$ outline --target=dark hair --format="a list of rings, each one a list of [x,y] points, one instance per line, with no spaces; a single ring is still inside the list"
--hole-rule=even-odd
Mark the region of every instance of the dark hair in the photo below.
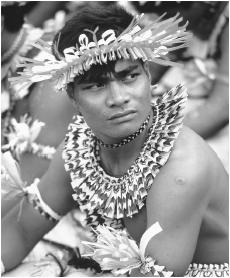
[[[76,77],[78,78],[75,78],[75,84],[81,84],[85,82],[99,83],[103,83],[107,81],[108,80],[110,75],[112,75],[116,77],[117,75],[115,71],[115,67],[118,57],[117,58],[117,59],[113,61],[110,61],[105,64],[95,64],[91,66],[90,70],[87,71],[83,74]],[[72,88],[70,91],[67,86],[67,93],[70,98],[74,99],[74,91],[73,82],[68,84],[69,87],[73,87]],[[138,59],[138,60],[143,67],[144,63],[142,59]]]
[[[58,55],[63,56],[63,50],[66,48],[78,45],[78,39],[81,33],[85,33],[91,42],[93,41],[92,34],[83,30],[88,29],[94,31],[98,26],[100,30],[96,33],[98,41],[101,37],[101,34],[105,31],[112,28],[117,36],[128,26],[133,18],[133,16],[127,12],[121,7],[114,3],[106,5],[99,2],[95,5],[90,4],[90,2],[86,2],[86,3],[77,9],[73,16],[67,21],[65,25],[55,36],[53,41],[53,53],[57,59],[59,59]],[[56,45],[58,53],[54,50],[54,45]]]
[[[108,2],[107,6],[105,3],[101,4],[97,2],[93,4],[88,2],[78,8],[74,13],[70,20],[67,21],[65,25],[55,36],[53,42],[52,49],[53,53],[57,59],[60,59],[59,56],[63,56],[63,50],[69,47],[75,46],[79,47],[78,43],[78,39],[81,33],[85,33],[89,39],[89,41],[94,41],[91,33],[85,31],[83,30],[88,29],[94,31],[96,27],[100,27],[96,34],[98,40],[100,39],[103,32],[109,29],[113,29],[118,37],[128,26],[132,22],[133,16],[126,11],[120,6],[113,2]],[[113,72],[115,63],[116,62],[112,61],[104,65],[93,65],[91,69],[83,75],[79,75],[78,79],[78,83],[91,79],[93,77],[102,75],[104,73]],[[68,95],[72,98],[72,96],[68,89],[67,91]]]
[[[75,79],[76,84],[81,84],[85,82],[100,82],[101,79],[105,78],[108,74],[113,73],[114,73],[115,68],[116,60],[114,61],[109,61],[108,63],[104,64],[96,64],[92,65],[90,69],[83,74],[79,75]],[[74,89],[73,85],[74,83],[72,82],[73,83],[69,83],[67,89],[67,93],[70,98],[74,99],[74,95],[73,93]],[[72,90],[69,90],[68,87],[72,87]]]

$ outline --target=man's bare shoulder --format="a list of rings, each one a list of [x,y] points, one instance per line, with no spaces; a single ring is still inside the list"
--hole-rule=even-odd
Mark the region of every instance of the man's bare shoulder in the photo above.
[[[168,160],[154,180],[154,184],[151,190],[152,194],[160,194],[168,196],[174,196],[173,200],[179,198],[194,200],[197,200],[198,202],[207,197],[208,192],[211,192],[218,173],[223,168],[216,155],[203,139],[189,128],[183,126]]]
[[[170,225],[174,226],[175,223],[179,225],[187,219],[194,219],[194,215],[197,214],[202,215],[206,209],[213,195],[213,190],[217,181],[215,166],[219,164],[217,157],[204,140],[190,129],[186,127],[183,127],[168,160],[155,178],[152,186],[148,194],[147,203],[147,210],[152,212],[148,214],[149,223],[154,223],[154,221],[161,221],[162,225]]]
[[[217,169],[222,168],[220,161],[216,154],[202,137],[201,137],[191,129],[185,126],[183,126],[172,151],[169,159],[168,164],[172,166],[175,165],[180,169],[189,177],[196,179],[206,176],[207,179],[206,173],[210,176],[210,171]],[[212,173],[215,174],[215,171]]]

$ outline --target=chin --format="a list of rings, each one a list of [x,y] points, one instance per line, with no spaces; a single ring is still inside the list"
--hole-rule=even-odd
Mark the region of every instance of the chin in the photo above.
[[[142,123],[136,124],[134,124],[130,125],[130,123],[126,123],[128,124],[125,124],[116,129],[114,128],[112,137],[117,138],[119,140],[129,136],[130,135],[134,133],[140,128],[141,124]]]

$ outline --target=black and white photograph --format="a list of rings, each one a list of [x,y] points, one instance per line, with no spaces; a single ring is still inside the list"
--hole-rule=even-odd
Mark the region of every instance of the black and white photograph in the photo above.
[[[229,277],[229,1],[1,1],[1,277]]]

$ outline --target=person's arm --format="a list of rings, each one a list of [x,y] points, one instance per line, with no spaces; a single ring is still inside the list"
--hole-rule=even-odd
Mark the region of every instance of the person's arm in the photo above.
[[[69,98],[67,98],[65,94],[58,94],[51,82],[43,81],[32,87],[30,91],[30,105],[32,108],[31,116],[46,124],[41,130],[35,142],[42,145],[48,145],[56,148],[62,141],[66,133],[69,122],[70,123],[73,116],[76,111]],[[43,176],[47,169],[50,162],[50,160],[39,157],[37,155],[30,152],[25,152],[20,155],[20,170],[22,178],[29,185],[35,177],[39,177]],[[13,199],[8,199],[2,198],[1,203],[1,215],[2,219],[21,199],[17,197]],[[24,99],[17,103],[17,106],[14,111],[16,119],[19,119],[22,112],[28,104]]]
[[[210,193],[211,175],[208,170],[207,153],[198,147],[196,151],[189,146],[178,151],[174,151],[169,160],[155,179],[152,187],[148,194],[147,201],[147,228],[151,227],[154,223],[159,222],[160,226],[162,227],[163,231],[151,238],[147,245],[145,254],[156,260],[156,265],[164,266],[167,271],[172,271],[174,276],[184,276],[189,265],[192,261],[195,250],[203,216],[208,204]],[[193,136],[192,131],[188,134],[183,134],[180,136]],[[202,140],[200,140],[204,148],[206,148]]]
[[[225,125],[228,123],[229,115],[228,116],[229,100],[229,87],[227,83],[219,80],[217,76],[208,98],[203,105],[199,106],[196,110],[189,113],[185,118],[184,123],[204,138],[207,138],[213,135]],[[221,58],[219,62],[219,67],[217,73],[220,76],[225,76],[227,79],[229,75],[229,26],[227,26],[224,31],[221,37],[220,47],[222,52]]]
[[[45,218],[38,210],[33,207],[33,205],[25,200],[23,204],[22,211],[19,221],[17,221],[19,206],[13,208],[2,221],[1,238],[1,256],[6,272],[17,266],[25,257],[35,245],[43,236],[45,234],[55,226],[55,223]],[[61,156],[63,145],[61,145],[57,151],[54,158],[51,163],[49,168],[44,176],[38,185],[38,187],[42,200],[46,204],[51,208],[51,210],[60,215],[64,215],[73,208],[74,204],[72,197],[72,190],[70,185],[69,176],[64,169],[64,162]]]

